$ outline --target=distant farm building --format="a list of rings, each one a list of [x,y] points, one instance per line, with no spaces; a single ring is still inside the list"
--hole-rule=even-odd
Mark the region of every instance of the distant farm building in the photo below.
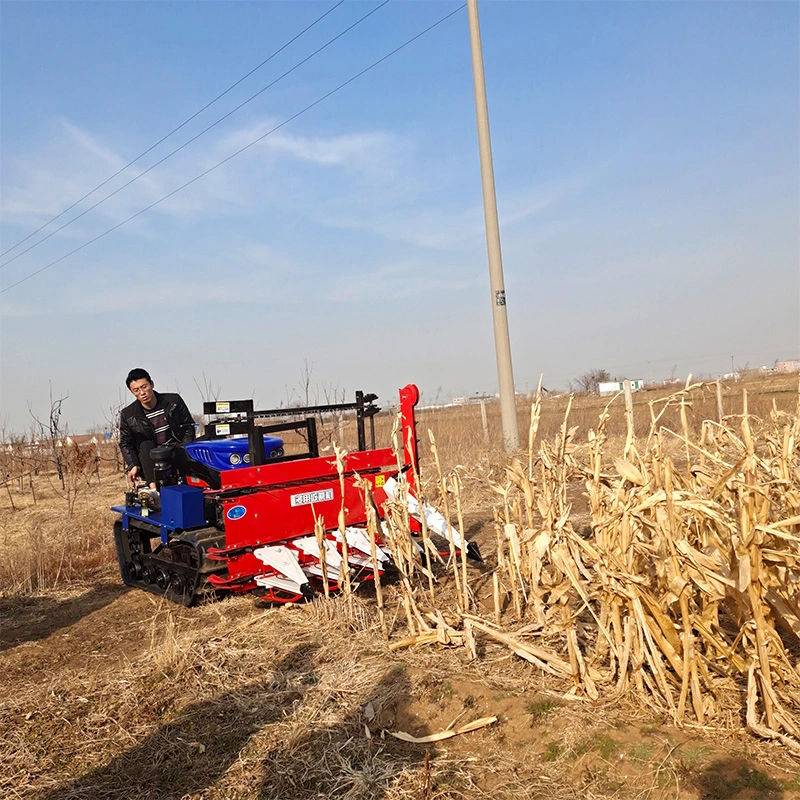
[[[624,387],[624,381],[615,381],[611,382],[600,382],[598,385],[598,390],[601,395],[605,395],[614,394],[623,391]],[[644,381],[639,379],[635,380],[631,380],[630,383],[632,391],[640,391],[644,386]]]
[[[789,360],[785,361],[777,362],[775,366],[775,372],[785,374],[791,373],[800,372],[800,360]]]
[[[481,395],[477,394],[470,396],[465,396],[453,397],[451,405],[456,406],[460,406],[478,404],[498,398],[499,398],[499,395]],[[518,393],[516,393],[517,396],[525,396]]]

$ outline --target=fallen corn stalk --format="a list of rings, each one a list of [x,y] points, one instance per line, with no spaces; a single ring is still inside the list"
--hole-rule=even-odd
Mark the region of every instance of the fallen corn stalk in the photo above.
[[[421,737],[416,737],[402,731],[389,731],[388,733],[392,736],[403,741],[419,744],[431,743],[441,741],[455,736],[474,731],[492,724],[497,721],[497,716],[492,716],[479,719],[454,729],[449,729],[433,734]]]

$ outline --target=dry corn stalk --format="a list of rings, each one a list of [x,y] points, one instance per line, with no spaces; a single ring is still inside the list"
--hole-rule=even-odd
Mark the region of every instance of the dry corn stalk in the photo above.
[[[338,515],[338,526],[340,537],[342,544],[342,559],[339,572],[338,581],[339,585],[342,589],[344,597],[349,601],[351,597],[351,585],[348,555],[348,549],[346,543],[345,518],[344,501],[345,496],[344,459],[346,455],[346,451],[335,443],[333,445],[340,486],[340,493],[342,500]]]
[[[630,693],[671,715],[677,724],[718,724],[727,717],[719,712],[745,697],[748,729],[800,752],[800,435],[800,391],[794,415],[773,410],[764,421],[751,416],[745,394],[741,416],[704,421],[695,440],[689,422],[694,396],[703,386],[689,379],[678,393],[650,404],[651,424],[647,438],[635,442],[629,434],[623,458],[611,454],[606,430],[611,403],[602,412],[597,427],[579,445],[576,428],[569,425],[570,402],[555,441],[541,441],[533,453],[540,409],[536,401],[532,409],[527,470],[515,462],[507,466],[505,483],[492,485],[502,501],[495,513],[497,552],[491,598],[494,624],[464,612],[471,587],[453,563],[458,605],[472,632],[498,641],[539,668],[572,683],[573,691],[588,698]],[[589,525],[576,526],[571,505],[581,484],[588,500]],[[502,628],[521,622],[523,631],[534,627],[542,644],[534,645]],[[676,405],[680,427],[677,433],[660,425],[667,409]],[[447,501],[448,489],[440,470],[442,497]]]

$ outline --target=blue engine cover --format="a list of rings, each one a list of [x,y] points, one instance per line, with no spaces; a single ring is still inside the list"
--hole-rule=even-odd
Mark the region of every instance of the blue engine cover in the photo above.
[[[204,510],[203,490],[185,485],[163,486],[160,491],[161,507],[161,523],[171,529],[190,529],[206,525]]]
[[[248,438],[239,438],[197,441],[183,445],[190,458],[222,471],[240,468],[249,466]],[[264,435],[264,448],[267,459],[280,457],[283,453],[283,439],[274,436]]]

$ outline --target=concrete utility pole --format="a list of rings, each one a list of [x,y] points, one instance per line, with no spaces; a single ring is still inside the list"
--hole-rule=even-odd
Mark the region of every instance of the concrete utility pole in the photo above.
[[[483,62],[478,13],[477,0],[467,0],[480,158],[492,305],[494,334],[499,385],[503,439],[506,452],[519,449],[519,437],[505,291],[503,273],[492,158]]]

